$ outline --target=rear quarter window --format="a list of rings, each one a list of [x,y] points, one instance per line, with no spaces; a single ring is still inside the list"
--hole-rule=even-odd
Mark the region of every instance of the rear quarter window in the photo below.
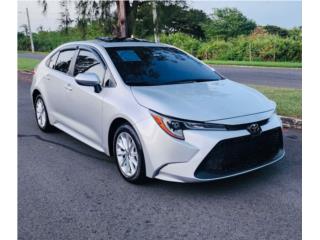
[[[60,52],[56,52],[53,56],[52,55],[47,64],[47,65],[49,68],[54,69],[56,63],[59,53]]]
[[[63,50],[65,51],[61,51],[56,62],[54,69],[56,69],[58,71],[65,73],[67,73],[69,70],[70,65],[75,52],[75,50]]]

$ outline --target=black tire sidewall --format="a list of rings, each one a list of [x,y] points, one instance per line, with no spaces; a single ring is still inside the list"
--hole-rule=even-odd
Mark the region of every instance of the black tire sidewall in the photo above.
[[[117,167],[123,178],[128,181],[132,183],[140,183],[144,181],[146,177],[145,176],[145,168],[144,157],[141,143],[137,134],[133,128],[128,124],[122,124],[116,131],[114,135],[113,142],[113,152],[117,163]],[[123,174],[120,168],[118,160],[116,154],[116,142],[118,135],[123,132],[129,133],[136,145],[138,154],[138,167],[136,172],[132,177],[128,177]]]

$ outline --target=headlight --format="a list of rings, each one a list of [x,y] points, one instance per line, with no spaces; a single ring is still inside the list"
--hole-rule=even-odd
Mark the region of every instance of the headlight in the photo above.
[[[161,115],[157,113],[153,112],[151,112],[152,117],[153,117],[156,122],[160,127],[162,129],[168,134],[173,137],[184,140],[184,137],[183,130],[226,130],[225,126],[221,124],[210,123],[202,122],[197,122],[180,120]]]
[[[168,118],[153,112],[151,112],[151,114],[154,119],[159,126],[168,134],[173,137],[184,140],[183,130],[183,127],[180,121]]]

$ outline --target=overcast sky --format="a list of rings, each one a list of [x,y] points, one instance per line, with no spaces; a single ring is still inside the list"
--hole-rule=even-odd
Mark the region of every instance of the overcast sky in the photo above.
[[[259,25],[275,25],[287,28],[290,28],[302,25],[301,1],[263,1],[259,0],[251,1],[211,1],[189,0],[188,3],[190,7],[200,9],[209,14],[213,13],[213,8],[234,7],[238,8],[242,12],[249,18],[254,20]],[[41,12],[41,8],[36,0],[30,1],[18,1],[18,30],[21,30],[20,26],[27,23],[25,9],[28,8],[31,22],[32,31],[37,31],[38,26],[42,26],[48,30],[56,30],[59,26],[58,18],[60,10],[58,1],[49,1],[47,13],[45,17]],[[71,2],[71,16],[75,17],[74,2]]]

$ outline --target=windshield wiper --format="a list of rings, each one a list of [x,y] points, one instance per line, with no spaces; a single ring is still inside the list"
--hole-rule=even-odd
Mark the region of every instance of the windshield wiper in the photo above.
[[[130,81],[128,81],[125,83],[131,86],[154,86],[167,85],[180,84],[197,83],[202,82],[215,81],[220,79],[191,79],[189,80],[180,80],[169,82],[158,82],[152,83],[148,82]]]
[[[129,81],[125,82],[127,85],[132,86],[153,86],[157,84],[146,82],[142,82],[132,81]]]
[[[211,79],[192,79],[190,80],[181,80],[165,83],[166,84],[177,84],[192,83],[204,82],[211,81],[215,81]]]

